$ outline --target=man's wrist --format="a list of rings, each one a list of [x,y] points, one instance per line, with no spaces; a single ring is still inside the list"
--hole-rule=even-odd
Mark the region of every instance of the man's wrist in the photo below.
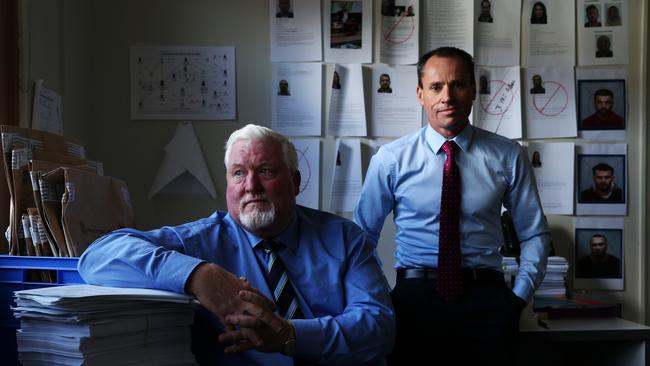
[[[286,356],[294,357],[296,353],[296,332],[291,320],[287,320],[288,328],[288,332],[287,337],[284,342],[280,353]]]

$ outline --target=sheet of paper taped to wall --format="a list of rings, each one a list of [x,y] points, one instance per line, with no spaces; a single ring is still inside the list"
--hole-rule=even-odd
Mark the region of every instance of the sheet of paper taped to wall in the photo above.
[[[193,195],[210,194],[211,198],[216,198],[216,191],[192,124],[188,122],[180,122],[173,137],[165,147],[165,154],[151,188],[149,195],[149,200],[157,194],[186,194]]]

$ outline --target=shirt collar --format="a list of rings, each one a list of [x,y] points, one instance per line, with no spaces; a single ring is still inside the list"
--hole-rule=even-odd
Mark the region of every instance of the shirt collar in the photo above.
[[[437,154],[439,153],[443,144],[448,140],[443,136],[437,132],[428,124],[425,130],[425,139],[433,151]],[[469,123],[461,132],[461,133],[455,136],[451,139],[464,151],[466,151],[471,147],[473,132],[472,127]]]
[[[276,240],[294,252],[297,250],[299,238],[299,228],[300,228],[297,211],[294,207],[294,216],[292,221],[287,228],[278,235],[272,239]],[[249,232],[242,227],[242,231],[244,232],[250,243],[253,248],[257,248],[265,238],[259,237]]]

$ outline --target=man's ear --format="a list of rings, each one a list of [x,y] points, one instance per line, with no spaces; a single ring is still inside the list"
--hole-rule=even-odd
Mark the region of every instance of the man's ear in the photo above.
[[[424,97],[423,92],[424,92],[421,86],[418,85],[416,88],[416,94],[419,102],[423,107],[424,105]]]
[[[296,170],[293,174],[293,180],[295,196],[296,196],[300,193],[301,175],[299,170]]]

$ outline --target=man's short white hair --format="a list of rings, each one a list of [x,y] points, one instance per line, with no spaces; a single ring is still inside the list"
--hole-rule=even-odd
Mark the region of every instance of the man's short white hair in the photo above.
[[[252,124],[249,124],[244,127],[233,132],[230,136],[225,145],[225,149],[224,162],[227,169],[229,165],[229,160],[231,153],[231,149],[234,144],[239,141],[245,141],[260,140],[269,138],[280,143],[282,148],[284,160],[289,169],[293,172],[298,170],[298,163],[297,154],[294,146],[285,136],[266,127]]]

